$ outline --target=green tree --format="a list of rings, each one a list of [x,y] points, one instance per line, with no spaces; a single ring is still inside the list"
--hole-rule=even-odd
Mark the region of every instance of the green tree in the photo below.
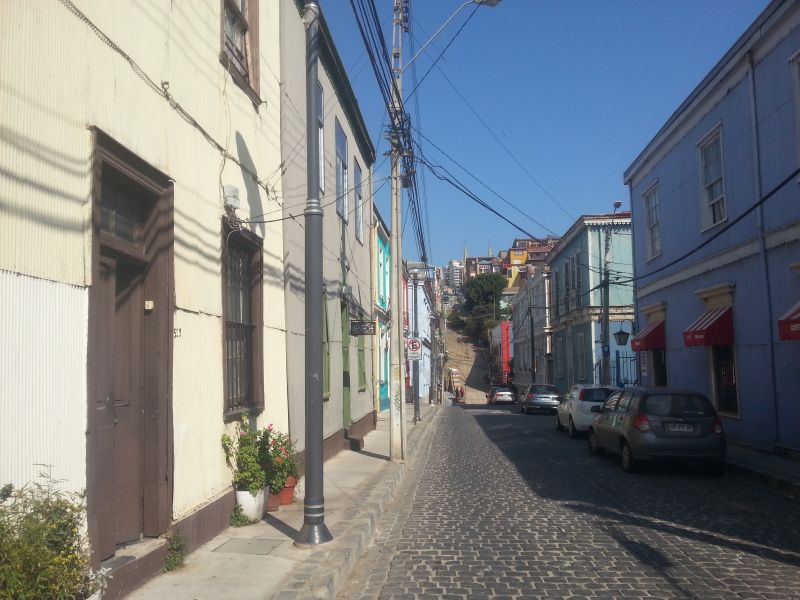
[[[507,281],[506,277],[499,273],[489,273],[478,275],[467,282],[465,288],[465,308],[471,312],[475,307],[486,306],[492,306],[499,302],[502,292],[507,286]]]

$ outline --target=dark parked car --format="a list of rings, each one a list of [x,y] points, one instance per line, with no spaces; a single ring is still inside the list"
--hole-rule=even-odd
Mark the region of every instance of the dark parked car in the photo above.
[[[561,397],[556,387],[552,385],[542,384],[531,384],[524,387],[522,392],[519,396],[519,400],[522,413],[527,414],[532,411],[537,412],[542,411],[553,412],[557,409]]]
[[[606,451],[620,455],[623,469],[627,471],[635,471],[643,462],[666,460],[709,463],[716,472],[723,472],[726,458],[726,440],[720,419],[707,397],[697,392],[656,388],[650,389],[631,388],[613,393],[602,406],[593,406],[591,410],[596,413],[589,431],[589,450],[593,455]]]

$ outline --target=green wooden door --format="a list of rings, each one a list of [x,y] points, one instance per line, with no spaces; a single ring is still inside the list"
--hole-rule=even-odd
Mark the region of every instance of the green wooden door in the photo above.
[[[351,423],[351,395],[350,372],[350,345],[349,322],[349,315],[347,303],[341,303],[341,310],[342,340],[342,379],[343,427],[348,428]]]

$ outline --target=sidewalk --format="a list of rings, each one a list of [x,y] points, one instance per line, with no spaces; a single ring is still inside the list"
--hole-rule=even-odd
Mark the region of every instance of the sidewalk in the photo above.
[[[774,454],[731,444],[729,443],[727,457],[728,467],[733,470],[743,475],[791,492],[800,492],[800,461]]]
[[[324,464],[324,484],[326,524],[335,538],[332,542],[310,549],[295,548],[293,542],[303,522],[303,480],[299,483],[294,504],[269,513],[259,523],[245,527],[228,529],[186,557],[185,566],[176,572],[160,574],[127,597],[132,600],[199,600],[229,598],[240,600],[288,600],[312,598],[335,598],[336,590],[349,575],[356,561],[373,538],[375,526],[405,471],[412,468],[431,442],[441,411],[436,406],[420,403],[422,423],[413,425],[413,406],[406,404],[407,438],[408,450],[406,464],[389,462],[389,410],[379,413],[377,428],[364,437],[364,449],[359,452],[343,450]]]

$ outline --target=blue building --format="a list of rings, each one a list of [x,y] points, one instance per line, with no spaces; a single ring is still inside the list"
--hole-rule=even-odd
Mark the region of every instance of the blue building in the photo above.
[[[800,304],[800,193],[798,186],[800,123],[800,2],[775,0],[769,5],[669,119],[624,174],[632,209],[638,334],[632,344],[639,351],[641,377],[645,384],[697,389],[707,394],[721,414],[729,439],[763,448],[800,450]]]
[[[601,320],[602,308],[601,285],[604,266],[608,263],[609,275],[610,334],[620,331],[630,332],[633,321],[633,289],[630,283],[632,272],[630,224],[630,213],[622,212],[617,214],[585,215],[580,217],[550,251],[547,261],[550,273],[550,324],[552,339],[553,383],[563,392],[575,383],[597,383],[601,381],[602,342]],[[626,385],[637,383],[637,373],[634,356],[628,343],[621,345],[610,335],[611,380],[613,384]]]
[[[375,217],[375,228],[374,237],[375,283],[374,287],[375,299],[374,305],[377,322],[377,331],[373,363],[375,371],[374,378],[377,387],[376,396],[378,400],[378,411],[389,409],[390,387],[390,360],[391,324],[390,320],[391,298],[391,272],[392,264],[390,246],[390,232],[373,203],[373,210]]]

